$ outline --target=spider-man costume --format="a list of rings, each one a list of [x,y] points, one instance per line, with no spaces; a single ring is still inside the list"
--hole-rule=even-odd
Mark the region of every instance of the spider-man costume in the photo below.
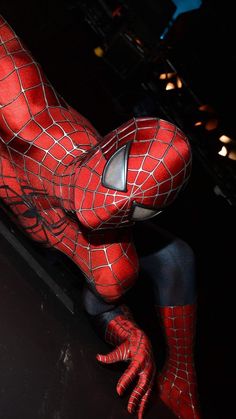
[[[135,222],[153,217],[174,200],[189,177],[191,166],[191,154],[189,144],[183,133],[171,123],[155,118],[135,118],[102,138],[88,121],[70,106],[57,94],[32,56],[4,19],[0,17],[0,196],[4,205],[29,237],[46,246],[55,248],[63,252],[77,264],[85,276],[87,285],[84,295],[85,308],[102,336],[116,348],[107,355],[96,355],[99,362],[108,363],[126,360],[130,364],[117,385],[117,394],[122,394],[131,382],[138,379],[129,399],[128,408],[129,412],[137,411],[141,419],[153,386],[155,374],[155,364],[149,339],[134,321],[128,308],[120,298],[133,286],[139,271],[139,260],[142,269],[150,277],[154,287],[157,309],[161,318],[168,350],[168,354],[164,368],[158,377],[159,395],[178,417],[184,419],[199,418],[193,352],[195,313],[195,292],[193,284],[193,260],[191,251],[184,242],[158,230],[155,225],[151,227],[151,234],[156,236],[160,249],[154,249],[147,244],[148,227],[142,240],[146,251],[139,257],[136,252],[132,236]]]

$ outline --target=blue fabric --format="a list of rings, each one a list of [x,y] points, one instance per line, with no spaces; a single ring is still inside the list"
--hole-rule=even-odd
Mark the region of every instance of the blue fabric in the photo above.
[[[149,282],[154,294],[155,304],[163,306],[171,306],[191,304],[195,302],[196,298],[195,261],[193,252],[189,245],[184,241],[174,236],[168,232],[158,227],[155,223],[147,222],[139,222],[134,229],[134,239],[140,262],[140,280]],[[85,287],[83,298],[85,309],[89,315],[94,316],[117,309],[115,305],[107,303],[89,289]]]
[[[195,302],[196,298],[196,286],[195,263],[195,258],[191,247],[184,241],[178,238],[158,227],[153,223],[138,223],[140,224],[135,232],[135,241],[140,260],[140,266],[141,270],[140,274],[143,280],[149,280],[154,292],[155,299],[155,303],[162,306],[167,306],[191,304]]]

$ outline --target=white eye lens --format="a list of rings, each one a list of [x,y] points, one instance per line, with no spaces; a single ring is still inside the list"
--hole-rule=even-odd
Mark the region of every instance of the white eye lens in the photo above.
[[[139,206],[138,204],[135,204],[134,209],[132,216],[132,220],[137,221],[145,220],[153,217],[157,215],[163,211],[151,209]]]
[[[130,142],[117,150],[114,154],[109,160],[105,166],[102,178],[102,185],[110,189],[121,191],[126,191],[127,166],[128,162],[128,155],[130,146]]]

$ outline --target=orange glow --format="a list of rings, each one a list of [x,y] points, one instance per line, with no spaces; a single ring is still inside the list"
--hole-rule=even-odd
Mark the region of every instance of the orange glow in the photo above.
[[[182,81],[178,76],[177,79],[177,86],[178,88],[182,88],[182,84],[183,86]]]
[[[218,126],[218,120],[216,119],[211,119],[206,123],[205,127],[207,131],[210,131],[216,129]]]
[[[104,50],[99,46],[95,48],[94,49],[94,54],[98,57],[103,57],[104,55]]]
[[[228,157],[228,158],[232,160],[236,160],[236,150],[233,150],[229,152]]]
[[[206,104],[204,105],[202,105],[198,107],[199,110],[205,112],[213,113],[214,111],[212,107],[210,105]]]
[[[198,121],[193,125],[196,126],[201,126],[202,125],[202,121]]]
[[[173,73],[164,73],[160,74],[159,79],[162,80],[170,79],[177,74],[175,73],[171,72]]]
[[[221,135],[219,138],[219,139],[221,142],[226,144],[231,142],[233,140],[231,138],[225,135]]]
[[[170,82],[168,82],[165,89],[167,90],[171,90],[175,89],[175,84]]]

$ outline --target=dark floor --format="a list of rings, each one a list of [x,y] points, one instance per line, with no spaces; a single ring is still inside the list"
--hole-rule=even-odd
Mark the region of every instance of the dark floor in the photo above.
[[[1,280],[0,307],[0,417],[4,419],[88,419],[119,419],[131,417],[126,411],[127,397],[120,399],[115,392],[116,383],[123,370],[123,366],[103,367],[97,364],[95,357],[97,352],[105,352],[110,349],[95,334],[85,315],[81,304],[82,278],[76,267],[65,258],[49,251],[44,251],[25,239],[1,212],[0,231],[0,258]],[[203,419],[231,419],[234,411],[234,377],[233,372],[235,352],[234,340],[235,320],[234,316],[235,248],[235,207],[229,205],[226,200],[213,194],[214,182],[195,155],[192,178],[182,197],[165,213],[158,220],[159,224],[189,242],[196,254],[198,279],[198,316],[196,346],[196,362]],[[68,17],[58,5],[57,19],[52,18],[59,2],[42,0],[44,11],[40,10],[40,4],[24,0],[22,4],[8,0],[1,4],[2,12],[24,39],[42,64],[53,83],[69,102],[88,117],[103,134],[128,119],[129,114],[117,108],[111,93],[119,88],[101,66],[92,56],[91,51],[94,46],[94,38],[82,38],[84,26],[80,28],[81,38],[75,38],[77,15],[72,26],[67,23]],[[173,419],[173,415],[153,398],[146,418]],[[135,311],[142,294],[137,287],[130,301]],[[149,331],[158,357],[158,334],[155,340],[155,319]],[[136,316],[149,328],[150,318],[143,319],[137,309]],[[70,22],[74,19],[70,11]]]

